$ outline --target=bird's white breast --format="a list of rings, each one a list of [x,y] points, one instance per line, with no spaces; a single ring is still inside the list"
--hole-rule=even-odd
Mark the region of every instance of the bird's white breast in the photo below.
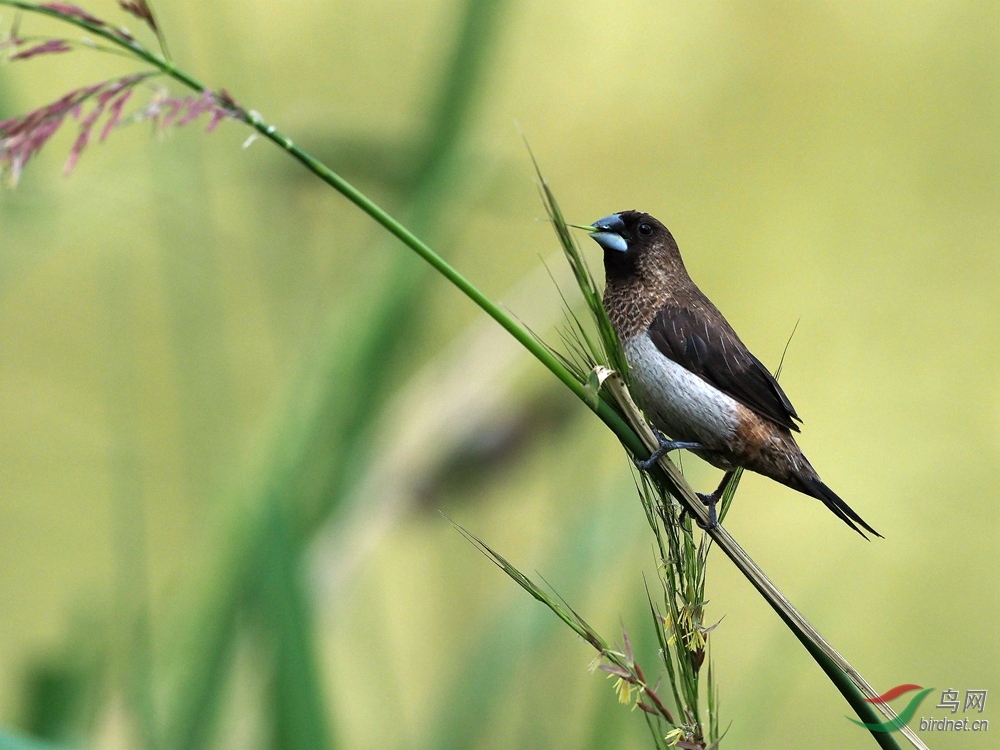
[[[708,446],[728,443],[737,428],[737,402],[701,378],[662,354],[645,331],[625,341],[624,347],[637,397],[656,426],[673,439],[698,441]]]

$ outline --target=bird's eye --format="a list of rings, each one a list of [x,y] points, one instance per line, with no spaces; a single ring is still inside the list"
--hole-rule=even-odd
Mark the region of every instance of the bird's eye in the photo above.
[[[648,223],[644,222],[638,225],[638,229],[639,233],[643,235],[648,235],[652,234],[652,226]]]

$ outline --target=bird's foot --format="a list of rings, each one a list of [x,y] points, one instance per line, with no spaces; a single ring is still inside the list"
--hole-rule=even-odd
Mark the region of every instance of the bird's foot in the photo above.
[[[726,472],[716,490],[710,494],[696,493],[699,499],[707,506],[709,513],[709,521],[705,526],[696,518],[696,522],[701,529],[707,531],[712,529],[718,526],[716,506],[721,499],[730,480],[734,472]]]
[[[714,511],[714,507],[711,508],[709,522],[704,524],[696,514],[690,512],[687,507],[682,507],[679,520],[682,525],[689,515],[697,526],[704,531],[709,531],[718,526]],[[701,499],[707,496],[697,493]]]
[[[708,523],[703,525],[699,519],[695,518],[696,523],[702,530],[707,531],[712,529],[718,526],[716,508],[717,503],[720,497],[721,493],[714,492],[710,494],[696,493],[699,499],[707,506],[709,514],[709,519]]]
[[[648,471],[665,455],[671,451],[683,449],[694,450],[698,450],[704,447],[701,443],[688,441],[673,441],[666,438],[659,430],[654,427],[653,430],[657,438],[659,444],[656,450],[646,460],[634,460],[635,465],[640,469],[644,471]]]

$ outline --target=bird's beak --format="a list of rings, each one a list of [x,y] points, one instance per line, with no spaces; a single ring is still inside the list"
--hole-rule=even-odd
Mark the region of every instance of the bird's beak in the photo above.
[[[612,214],[593,223],[590,236],[604,249],[623,253],[628,251],[628,244],[619,232],[625,227],[624,222],[618,214]]]

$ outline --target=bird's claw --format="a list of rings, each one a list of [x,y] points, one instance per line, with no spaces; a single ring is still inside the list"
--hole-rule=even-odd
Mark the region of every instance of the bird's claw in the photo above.
[[[652,428],[659,444],[656,450],[646,460],[640,460],[634,459],[635,464],[641,471],[649,471],[665,455],[671,451],[684,449],[691,450],[703,449],[702,443],[687,441],[675,441],[667,439],[658,429]]]
[[[715,491],[709,494],[695,493],[702,502],[707,506],[709,513],[709,519],[708,523],[704,525],[696,518],[696,522],[702,530],[708,531],[719,526],[716,511],[716,505],[722,498],[729,483],[733,476],[734,471],[728,471],[722,478],[720,483]]]
[[[702,493],[696,493],[699,499],[707,506],[709,513],[709,519],[708,523],[704,525],[696,518],[696,522],[701,529],[707,531],[717,527],[718,523],[716,509],[716,505],[719,499],[719,493],[704,494]]]
[[[689,514],[697,526],[704,531],[709,531],[719,526],[717,518],[716,509],[717,498],[713,497],[715,493],[708,495],[701,493],[695,493],[702,502],[708,507],[709,513],[709,522],[704,525],[696,514],[690,512],[687,507],[682,507],[679,521],[682,523]]]

